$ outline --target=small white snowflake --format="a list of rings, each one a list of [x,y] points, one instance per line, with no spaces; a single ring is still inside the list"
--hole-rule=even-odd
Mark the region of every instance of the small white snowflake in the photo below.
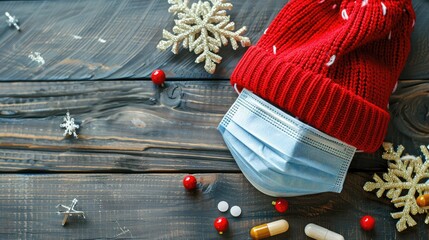
[[[40,64],[41,65],[45,64],[45,61],[43,57],[42,57],[40,52],[31,52],[31,54],[27,56],[31,59],[31,60],[36,62]]]
[[[69,112],[67,112],[65,117],[64,118],[64,123],[60,124],[60,125],[61,128],[65,128],[65,132],[64,132],[63,136],[69,135],[69,136],[73,135],[77,140],[78,136],[76,132],[77,129],[79,129],[79,125],[74,123],[74,118],[71,118]]]
[[[429,152],[427,146],[419,146],[425,158],[424,163],[419,155],[418,157],[407,155],[401,156],[404,150],[402,145],[399,146],[395,152],[391,143],[384,143],[383,146],[386,152],[383,154],[382,158],[388,160],[388,172],[383,174],[383,178],[374,173],[374,182],[367,182],[363,187],[365,191],[372,191],[375,189],[379,189],[376,194],[379,199],[387,189],[386,197],[389,198],[396,208],[404,208],[399,212],[391,213],[391,216],[395,219],[399,219],[396,225],[398,232],[405,230],[408,226],[412,227],[418,223],[410,216],[413,215],[427,213],[425,223],[429,224],[429,215],[427,207],[421,208],[416,201],[416,197],[422,195],[429,190],[429,184],[426,182],[429,177]]]
[[[6,22],[7,22],[10,28],[13,25],[19,32],[20,30],[20,28],[18,24],[19,23],[18,19],[14,16],[10,15],[10,13],[6,12],[5,13],[6,17],[8,18]]]
[[[249,46],[251,43],[248,37],[241,36],[247,29],[243,27],[234,32],[235,27],[235,23],[230,21],[230,16],[226,16],[226,10],[231,10],[233,5],[223,0],[198,1],[198,3],[193,3],[189,9],[188,4],[189,0],[168,0],[168,3],[172,5],[168,10],[170,13],[177,14],[178,18],[175,22],[172,33],[164,29],[163,36],[166,40],[161,40],[157,46],[158,49],[165,50],[172,46],[171,52],[178,55],[179,45],[182,42],[182,46],[189,49],[189,51],[199,55],[195,62],[198,63],[205,61],[205,70],[212,74],[216,71],[216,63],[221,63],[222,57],[216,54],[222,45],[226,46],[229,40],[234,50],[238,49],[238,41],[244,47]]]

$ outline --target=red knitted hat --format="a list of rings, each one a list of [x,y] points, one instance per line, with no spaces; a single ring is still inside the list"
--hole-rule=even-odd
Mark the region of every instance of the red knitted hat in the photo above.
[[[279,13],[256,45],[249,48],[231,76],[231,83],[240,88],[246,88],[306,123],[340,140],[367,152],[376,151],[383,141],[390,117],[387,108],[389,97],[398,79],[410,49],[410,36],[414,23],[415,15],[410,0],[357,0],[291,0]]]

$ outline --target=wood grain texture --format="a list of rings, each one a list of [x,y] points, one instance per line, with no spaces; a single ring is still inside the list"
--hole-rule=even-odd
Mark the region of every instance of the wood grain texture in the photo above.
[[[233,52],[229,46],[222,48],[220,54],[224,60],[219,64],[215,76],[205,72],[202,64],[194,64],[196,56],[183,48],[177,56],[168,51],[162,52],[155,48],[162,36],[162,29],[172,30],[174,16],[168,13],[168,4],[166,0],[120,0],[62,1],[39,1],[0,1],[0,8],[17,16],[23,31],[18,32],[4,24],[0,31],[0,58],[2,62],[0,69],[0,80],[72,80],[142,78],[148,77],[155,68],[163,68],[171,78],[202,79],[228,79],[245,50],[241,48]],[[229,13],[237,27],[248,26],[247,36],[255,44],[271,21],[288,0],[266,0],[262,1],[244,0],[231,0],[235,7]],[[429,33],[427,29],[429,22],[429,4],[427,0],[414,0],[417,19],[412,39],[412,49],[407,66],[403,72],[402,79],[429,79]],[[31,60],[28,56],[38,51],[45,60],[45,64],[41,65]]]
[[[241,174],[216,128],[221,118],[237,97],[227,80],[245,50],[231,51],[228,46],[219,52],[224,58],[215,75],[206,74],[201,64],[194,64],[195,55],[183,50],[176,56],[169,51],[161,52],[154,48],[161,38],[162,29],[172,29],[174,17],[166,11],[169,6],[166,0],[105,0],[75,1],[42,0],[38,1],[0,1],[0,8],[17,16],[21,23],[22,33],[3,25],[0,29],[0,170],[0,177],[0,239],[249,239],[248,232],[252,226],[284,217],[290,224],[290,230],[285,234],[271,239],[307,239],[302,231],[308,222],[320,224],[344,235],[346,239],[429,239],[428,229],[422,215],[415,218],[419,225],[398,234],[389,212],[396,211],[388,200],[376,198],[375,194],[362,191],[363,184],[371,179],[373,173],[364,171],[386,171],[386,162],[380,158],[381,151],[371,154],[356,154],[341,194],[329,193],[311,196],[289,198],[290,208],[285,215],[277,214],[270,204],[273,199],[255,190]],[[385,140],[406,146],[406,153],[419,154],[418,145],[429,143],[429,131],[427,120],[429,115],[428,80],[402,80],[390,103],[392,120]],[[412,50],[401,79],[429,79],[429,15],[429,2],[425,0],[413,0],[418,20],[412,38]],[[229,14],[238,27],[247,25],[248,35],[254,44],[287,0],[231,0],[235,7]],[[57,204],[69,204],[75,196],[80,200],[76,209],[85,210],[87,220],[71,218],[66,228],[61,226],[62,218],[55,213]],[[78,140],[63,137],[59,125],[68,109],[81,125]],[[147,79],[154,68],[164,68],[169,78],[166,89],[155,88]],[[185,172],[195,172],[201,185],[199,191],[192,193],[184,191],[181,182]],[[241,218],[233,218],[228,214],[221,214],[215,207],[220,200],[225,200],[231,205],[238,205],[244,210]],[[221,238],[213,228],[213,220],[220,215],[228,216],[231,229]],[[374,232],[362,232],[358,221],[364,214],[371,214],[377,219],[377,226]],[[32,61],[28,56],[33,52],[40,52],[46,62],[42,66]],[[115,79],[139,79],[135,81],[119,81]],[[54,171],[61,174],[38,174]],[[100,80],[104,81],[74,81],[72,80]]]
[[[20,168],[61,171],[98,171],[113,170],[162,171],[195,170],[237,170],[216,128],[222,117],[232,103],[236,96],[227,82],[191,82],[169,83],[167,88],[161,89],[155,87],[150,81],[104,81],[102,82],[76,82],[2,83],[1,91],[0,145],[3,170],[16,170]],[[64,139],[63,132],[59,127],[67,108],[80,124],[79,139],[68,138]]]
[[[227,78],[246,49],[242,48],[234,52],[229,45],[220,51],[223,61],[218,67],[215,75],[211,75],[205,72],[203,64],[194,64],[196,56],[185,49],[181,50],[179,55],[175,55],[168,50],[164,52],[157,50],[156,46],[162,37],[162,29],[171,30],[174,24],[174,16],[168,12],[169,5],[167,0],[114,0],[110,1],[98,0],[89,1],[0,1],[0,9],[6,9],[20,20],[22,32],[7,28],[6,23],[0,31],[0,58],[2,62],[0,69],[0,80],[68,80],[143,78],[148,77],[155,68],[163,68],[170,77],[185,78]],[[256,41],[287,0],[268,0],[264,1],[240,0],[234,0],[234,9],[228,12],[231,16],[231,20],[236,22],[236,27],[247,26],[248,30],[247,36],[254,42]],[[28,57],[32,52],[39,52],[46,62],[42,65],[34,62]]]
[[[0,172],[29,170],[46,171],[126,171],[147,172],[196,171],[237,172],[238,169],[216,128],[222,117],[237,97],[228,81],[190,81],[168,82],[165,88],[157,88],[149,81],[119,81],[7,82],[0,83]],[[423,80],[401,81],[398,91],[393,95],[391,104],[392,118],[391,124],[386,140],[398,144],[404,144],[408,153],[419,154],[418,145],[429,143],[429,133],[427,122],[429,100],[426,96],[428,82]],[[373,154],[356,154],[351,167],[351,171],[370,170],[385,170],[386,162],[380,158],[381,150]],[[79,139],[63,138],[63,131],[59,126],[67,109],[80,124]]]
[[[395,220],[391,218],[389,213],[395,210],[385,198],[379,199],[372,193],[364,192],[361,186],[372,177],[370,173],[348,174],[345,186],[341,194],[330,193],[301,197],[289,198],[289,210],[284,214],[277,213],[271,204],[272,198],[262,194],[253,188],[241,174],[200,174],[196,175],[201,185],[199,190],[194,193],[186,192],[180,184],[184,174],[90,174],[12,175],[8,174],[0,176],[0,183],[2,187],[0,198],[0,239],[192,239],[249,239],[249,230],[253,226],[283,218],[289,222],[290,228],[288,232],[273,239],[308,239],[303,232],[305,225],[311,222],[324,226],[343,235],[347,239],[378,239],[391,240],[428,239],[428,232],[423,215],[414,217],[420,226],[412,228],[398,234],[395,229]],[[75,196],[79,201],[76,209],[85,211],[86,220],[70,218],[67,226],[61,227],[62,217],[57,215],[55,205],[60,204],[69,204]],[[232,218],[229,213],[220,213],[217,209],[217,203],[222,200],[227,201],[231,206],[238,205],[244,210],[240,218]],[[223,215],[230,220],[230,229],[223,236],[219,236],[213,227],[214,218]],[[377,219],[375,231],[365,232],[360,229],[359,218],[366,214],[370,214]]]
[[[401,79],[429,79],[429,33],[428,29],[429,23],[429,15],[427,14],[429,11],[429,1],[425,0],[414,0],[412,1],[416,16],[416,22],[412,36],[411,41],[411,51],[406,65],[404,70],[401,75]]]
[[[418,145],[429,145],[429,94],[429,80],[401,80],[398,85],[398,90],[391,96],[390,103],[391,121],[386,139],[386,140],[397,144],[403,144],[406,148],[406,152],[413,154],[421,154]]]

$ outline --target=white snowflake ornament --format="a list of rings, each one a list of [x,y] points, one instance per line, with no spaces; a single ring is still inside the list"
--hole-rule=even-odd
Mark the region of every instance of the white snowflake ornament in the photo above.
[[[402,156],[402,155],[405,148],[400,144],[395,152],[391,143],[384,143],[383,146],[386,152],[382,156],[382,158],[388,161],[388,172],[383,174],[383,179],[375,173],[373,177],[374,182],[366,182],[363,188],[366,191],[373,191],[374,189],[378,189],[376,194],[379,199],[387,189],[386,197],[389,198],[396,208],[402,208],[403,211],[391,213],[391,216],[395,219],[399,219],[396,225],[398,232],[405,230],[409,226],[411,227],[417,224],[411,215],[414,215],[426,213],[425,223],[429,224],[429,213],[427,207],[423,208],[418,205],[416,201],[417,197],[422,195],[429,190],[429,183],[425,183],[429,178],[429,154],[428,147],[422,145],[420,148],[425,158],[424,163],[419,155],[418,157],[407,155]]]
[[[205,61],[205,70],[209,73],[214,74],[216,67],[216,63],[221,63],[222,57],[217,54],[222,45],[226,46],[229,41],[235,51],[238,47],[238,41],[243,47],[250,46],[251,43],[248,37],[241,36],[247,29],[243,27],[234,32],[235,27],[235,23],[230,21],[230,16],[226,15],[226,10],[231,10],[233,5],[223,0],[198,1],[197,3],[193,3],[190,8],[188,6],[189,0],[168,0],[168,3],[172,5],[168,10],[170,13],[177,14],[178,18],[175,21],[175,25],[172,29],[173,33],[163,29],[163,39],[158,43],[157,48],[161,50],[165,50],[171,46],[171,50],[174,54],[178,54],[180,43],[191,52],[199,55],[195,62],[198,63]]]
[[[64,118],[64,123],[60,124],[60,127],[65,129],[63,136],[70,135],[68,136],[72,136],[73,135],[77,140],[78,136],[76,132],[78,128],[79,130],[79,125],[74,122],[74,118],[71,118],[69,112],[67,112],[65,117]]]

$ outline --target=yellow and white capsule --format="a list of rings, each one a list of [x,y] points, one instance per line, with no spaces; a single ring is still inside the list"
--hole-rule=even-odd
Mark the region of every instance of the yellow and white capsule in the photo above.
[[[343,236],[339,234],[334,232],[315,224],[311,223],[309,224],[307,224],[305,228],[305,235],[309,237],[318,240],[344,240],[344,238]]]
[[[285,232],[289,229],[289,225],[287,221],[283,219],[260,225],[253,227],[250,231],[250,235],[254,240],[262,239],[277,235]]]

